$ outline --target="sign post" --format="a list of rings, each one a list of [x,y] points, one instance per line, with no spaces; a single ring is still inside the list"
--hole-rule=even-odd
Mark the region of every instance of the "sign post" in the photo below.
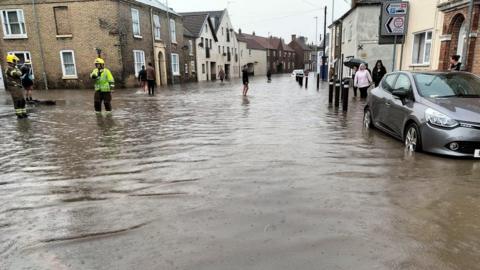
[[[380,32],[381,37],[393,37],[393,48],[392,71],[394,71],[396,66],[397,42],[397,37],[403,37],[407,34],[407,30],[409,9],[409,3],[402,1],[384,1],[382,8],[382,14]]]

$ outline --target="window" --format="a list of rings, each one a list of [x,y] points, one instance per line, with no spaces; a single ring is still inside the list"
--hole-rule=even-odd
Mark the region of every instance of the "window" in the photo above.
[[[208,33],[208,22],[205,26],[205,33]]]
[[[135,50],[133,51],[134,55],[134,61],[135,77],[138,77],[138,75],[143,66],[145,66],[145,56],[144,51],[140,50]]]
[[[191,40],[189,40],[189,55],[192,56],[193,56],[193,41]]]
[[[19,10],[2,10],[2,20],[4,35],[5,38],[27,38],[27,34],[26,30],[25,25],[23,10],[17,9]]]
[[[394,90],[401,90],[410,91],[411,87],[411,83],[409,77],[403,74],[400,74],[397,79],[395,85]]]
[[[210,39],[210,49],[212,49],[212,39]]]
[[[27,60],[31,61],[31,57],[30,52],[26,51],[14,51],[12,52],[8,52],[8,55],[13,55],[17,56],[20,60],[18,64],[22,65]]]
[[[62,66],[63,76],[65,78],[77,78],[77,74],[75,61],[74,52],[73,50],[64,50],[60,52]]]
[[[251,49],[249,49],[249,56],[251,56]]]
[[[190,68],[193,74],[197,73],[196,72],[195,66],[195,62],[193,59],[190,63]]]
[[[134,37],[138,37],[141,38],[140,23],[139,11],[136,9],[131,8],[132,21],[133,33]]]
[[[352,39],[353,33],[352,23],[349,24],[348,40],[349,41],[353,40]]]
[[[173,54],[172,52],[171,57],[172,65],[172,69],[173,75],[180,75],[179,64],[179,55],[177,54]]]
[[[412,58],[412,64],[423,64],[428,65],[430,62],[430,56],[432,41],[432,32],[430,31],[414,34]]]
[[[189,74],[188,69],[188,65],[186,62],[185,67],[185,74]]]
[[[177,43],[176,34],[176,27],[175,20],[171,19],[170,18],[170,22],[171,36],[171,42],[173,43]]]
[[[202,73],[205,74],[205,64],[202,64]]]
[[[224,28],[222,26],[221,30],[222,28],[222,37],[224,34]]]
[[[386,75],[381,84],[381,85],[383,89],[389,92],[393,91],[393,87],[396,79],[397,78],[397,74]]]
[[[154,36],[155,40],[161,40],[161,24],[159,15],[155,15],[153,16],[154,26]]]
[[[205,47],[204,43],[204,39],[205,38],[201,37],[201,44],[200,42],[201,46],[199,47]]]
[[[72,34],[69,15],[68,12],[68,7],[64,6],[59,6],[61,7],[54,7],[54,15],[56,26],[56,34],[59,36],[70,35]]]
[[[220,55],[221,51],[221,46],[219,44],[218,48],[218,52]]]

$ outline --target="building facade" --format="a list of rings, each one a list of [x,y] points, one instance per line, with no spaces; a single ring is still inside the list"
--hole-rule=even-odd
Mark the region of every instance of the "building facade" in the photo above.
[[[240,62],[238,54],[239,50],[239,46],[227,9],[219,11],[211,11],[182,13],[186,28],[192,33],[195,38],[197,71],[197,76],[199,81],[208,81],[217,80],[220,69],[224,71],[227,79],[240,77]]]
[[[268,70],[267,67],[267,49],[260,45],[254,38],[250,38],[246,35],[240,34],[240,32],[237,36],[239,44],[239,49],[240,65],[242,68],[246,66],[250,75],[266,75]]]
[[[93,60],[99,55],[106,60],[106,65],[113,73],[118,87],[133,87],[137,85],[136,77],[142,65],[146,65],[150,62],[157,68],[157,85],[183,81],[182,51],[184,46],[182,20],[180,16],[155,0],[106,0],[102,1],[84,0],[66,0],[62,1],[40,0],[34,2],[26,0],[4,0],[0,4],[3,33],[3,39],[0,39],[0,55],[15,54],[23,61],[31,60],[37,87],[59,88],[63,89],[74,88],[91,88],[93,83],[88,76],[93,68]]]
[[[295,52],[296,53],[295,62],[295,69],[312,70],[313,70],[313,65],[312,52],[311,48],[307,45],[307,38],[302,36],[298,37],[296,35],[292,35],[292,39],[289,45]]]
[[[341,73],[345,76],[350,76],[351,69],[341,66],[342,55],[344,61],[350,58],[360,59],[368,63],[369,67],[373,68],[377,60],[382,60],[388,71],[392,71],[393,65],[393,45],[385,44],[379,44],[379,33],[380,17],[382,5],[382,1],[357,1],[352,9],[351,9],[340,18],[333,23],[330,27],[330,54],[329,58],[330,64],[334,66],[337,73]]]

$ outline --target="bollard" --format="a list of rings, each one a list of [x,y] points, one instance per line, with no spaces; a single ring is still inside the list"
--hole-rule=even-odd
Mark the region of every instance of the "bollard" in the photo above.
[[[334,105],[335,107],[339,107],[340,99],[340,92],[341,84],[340,80],[336,80],[335,83],[335,96]]]
[[[343,111],[348,111],[349,90],[350,86],[349,82],[348,80],[344,80],[342,86],[342,105]]]
[[[302,88],[303,86],[303,76],[299,76],[299,84]]]
[[[329,83],[329,87],[328,100],[329,104],[332,104],[333,103],[333,99],[334,85],[334,80],[332,79],[330,79]]]
[[[305,88],[308,88],[308,76],[306,76],[305,79]]]
[[[320,85],[320,74],[317,74],[317,91],[319,89]]]

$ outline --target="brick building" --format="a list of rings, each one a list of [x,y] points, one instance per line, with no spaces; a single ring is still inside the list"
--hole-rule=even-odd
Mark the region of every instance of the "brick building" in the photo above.
[[[290,47],[294,49],[296,53],[295,62],[295,69],[313,70],[313,64],[312,66],[313,61],[312,56],[312,50],[307,44],[307,38],[302,36],[298,37],[296,35],[292,35],[292,39],[290,43],[289,44]]]
[[[459,60],[464,63],[466,70],[480,75],[480,42],[477,42],[477,34],[479,26],[480,4],[476,3],[473,9],[471,26],[470,30],[468,29],[469,7],[470,1],[462,0],[449,1],[443,0],[438,6],[439,10],[444,14],[443,26],[441,40],[439,69],[444,70],[449,69],[449,60],[451,55],[462,55],[463,50],[466,49],[468,55],[466,64],[464,59]],[[470,39],[466,39],[468,35]]]
[[[93,82],[88,78],[93,67],[93,61],[99,52],[105,60],[107,66],[114,74],[118,87],[136,87],[136,77],[141,66],[152,62],[156,68],[158,85],[189,80],[190,76],[182,76],[185,72],[184,59],[186,50],[183,34],[182,18],[157,0],[104,0],[100,1],[88,0],[37,0],[33,6],[31,0],[5,0],[0,3],[3,37],[0,41],[0,55],[15,54],[23,61],[27,59],[31,60],[38,88],[48,84],[48,88],[92,88]],[[5,57],[0,58],[3,67]]]
[[[292,48],[285,44],[284,40],[280,38],[271,36],[272,37],[265,37],[257,36],[254,31],[251,35],[243,33],[239,30],[240,39],[245,40],[245,39],[254,41],[259,47],[266,50],[267,56],[267,68],[273,73],[288,73],[292,72],[295,68],[295,52]]]

